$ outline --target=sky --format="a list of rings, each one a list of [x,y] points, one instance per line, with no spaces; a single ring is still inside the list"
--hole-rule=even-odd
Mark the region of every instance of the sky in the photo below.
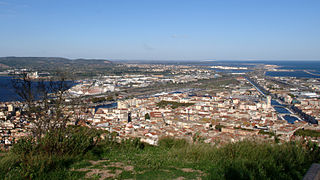
[[[140,60],[320,60],[320,0],[315,0],[0,0],[0,56],[43,56],[77,58],[90,58]]]

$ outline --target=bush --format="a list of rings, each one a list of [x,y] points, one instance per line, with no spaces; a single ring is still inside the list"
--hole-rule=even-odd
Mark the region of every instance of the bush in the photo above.
[[[55,131],[49,132],[39,139],[37,141],[35,138],[31,137],[24,138],[20,140],[15,144],[10,152],[5,159],[0,165],[0,171],[7,172],[15,169],[20,172],[21,176],[27,178],[33,178],[55,169],[63,169],[67,167],[78,158],[80,158],[95,146],[98,141],[102,131],[85,127],[73,126],[69,126],[63,131]]]
[[[217,130],[221,131],[221,129],[225,127],[225,126],[218,124],[220,125],[216,125],[215,128]]]
[[[98,130],[85,127],[75,126],[68,126],[65,130],[49,132],[43,137],[37,141],[31,137],[24,138],[18,141],[13,147],[12,152],[17,155],[38,154],[49,155],[47,156],[56,155],[80,155],[85,153],[96,144],[98,138],[103,132]]]
[[[150,119],[150,117],[149,113],[146,113],[145,116],[145,120]]]

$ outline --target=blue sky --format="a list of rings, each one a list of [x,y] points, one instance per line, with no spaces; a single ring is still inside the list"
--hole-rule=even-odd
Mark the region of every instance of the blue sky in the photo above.
[[[166,0],[0,0],[0,56],[53,56],[77,58],[132,59],[159,60],[206,60],[210,59],[225,60],[320,60],[320,0],[314,0]]]

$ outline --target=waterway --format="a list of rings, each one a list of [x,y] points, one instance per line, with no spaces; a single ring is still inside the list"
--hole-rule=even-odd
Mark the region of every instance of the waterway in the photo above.
[[[283,114],[291,114],[291,112],[287,109],[282,107],[274,106],[274,108],[278,113]]]
[[[287,108],[286,109],[284,105],[279,103],[278,101],[274,100],[272,100],[271,103],[274,107],[274,108],[278,113],[283,114],[287,114],[282,117],[289,123],[292,124],[294,124],[295,121],[300,119],[297,118],[297,117],[290,115],[292,114],[291,111],[290,112]],[[282,106],[284,107],[279,107]]]
[[[13,80],[12,77],[6,76],[0,76],[0,102],[18,101],[21,101],[21,99],[17,94],[12,84],[13,84]],[[67,85],[71,85],[67,88],[71,88],[72,86],[76,85],[76,83],[72,81],[67,81]],[[33,85],[34,87],[34,95],[37,96],[36,91],[36,87],[37,83],[35,81]],[[43,82],[46,84],[49,86],[49,82]]]
[[[284,118],[288,123],[293,124],[294,124],[294,122],[298,120],[299,122],[299,119],[297,117],[289,115],[285,115]]]
[[[255,87],[263,96],[266,96],[265,92],[261,90],[258,86],[257,84],[256,86],[256,83],[252,81],[247,77],[245,77],[249,83]]]
[[[279,103],[279,102],[275,100],[271,100],[271,105],[275,106],[273,105],[283,106],[283,105]]]
[[[116,108],[118,106],[117,102],[113,102],[115,103],[106,104],[95,106],[95,111],[96,111],[100,108]]]

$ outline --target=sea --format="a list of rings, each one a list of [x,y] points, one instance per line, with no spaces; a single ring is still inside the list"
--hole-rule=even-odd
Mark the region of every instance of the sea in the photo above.
[[[305,60],[297,61],[277,61],[274,60],[270,61],[215,61],[203,63],[203,65],[213,65],[211,66],[218,65],[230,66],[241,67],[252,67],[258,65],[277,65],[281,71],[267,71],[266,74],[267,76],[278,77],[286,77],[307,78],[320,78],[320,60],[318,61],[303,61]],[[246,72],[243,70],[232,70],[232,73],[237,72]],[[312,74],[305,72],[305,70],[312,73]],[[220,70],[218,71],[222,71],[224,70]],[[228,72],[228,69],[227,71],[224,72]],[[284,71],[287,70],[289,71]]]
[[[290,71],[269,71],[265,74],[268,76],[281,77],[288,77],[307,78],[320,78],[320,61],[282,61],[278,62],[271,62],[270,64],[281,66],[277,69],[286,70],[292,70]],[[311,74],[304,71],[306,71],[313,73]]]
[[[15,88],[13,88],[13,78],[9,76],[0,76],[0,102],[18,101],[20,101],[22,100],[17,94],[15,90]],[[68,88],[70,88],[78,83],[71,81],[67,81]],[[43,82],[47,85],[49,85],[49,82]],[[36,93],[35,96],[37,96]],[[57,80],[56,82],[58,82]],[[36,84],[35,82],[34,84]]]
[[[11,101],[20,100],[19,95],[18,97],[13,87],[12,86],[12,78],[10,77],[4,76],[0,76],[0,102],[4,102]]]

